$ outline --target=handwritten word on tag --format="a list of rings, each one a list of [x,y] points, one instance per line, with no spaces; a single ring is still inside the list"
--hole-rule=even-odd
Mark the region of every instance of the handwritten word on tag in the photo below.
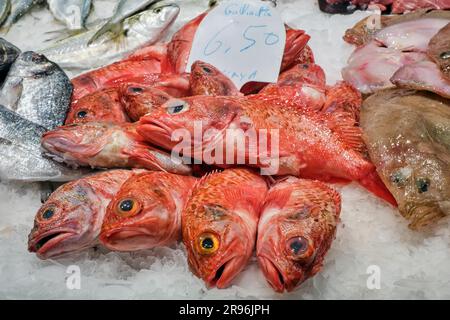
[[[241,1],[231,0],[224,2],[210,12],[204,19],[197,30],[193,43],[186,71],[190,72],[191,65],[198,60],[212,64],[219,69],[231,79],[239,89],[246,83],[254,81],[263,82],[277,82],[286,41],[286,34],[284,25],[276,9],[268,3],[257,0],[251,0]]]

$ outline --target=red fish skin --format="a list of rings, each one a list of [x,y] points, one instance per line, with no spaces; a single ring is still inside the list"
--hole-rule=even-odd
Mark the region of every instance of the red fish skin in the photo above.
[[[181,239],[181,213],[188,199],[197,179],[189,176],[182,176],[164,172],[143,172],[129,178],[123,185],[109,204],[104,220],[100,237],[101,243],[109,249],[119,251],[134,251],[155,248],[153,247],[169,246]],[[128,211],[121,210],[119,205],[132,200],[132,209]]]
[[[141,136],[136,133],[136,124],[129,123],[125,124],[101,123],[94,123],[76,124],[57,128],[57,129],[45,133],[42,138],[42,146],[47,156],[54,158],[65,163],[77,167],[108,168],[141,168],[150,170],[165,171],[187,175],[191,174],[191,168],[183,164],[176,163],[169,154],[157,149],[145,142]]]
[[[285,49],[280,70],[280,74],[290,68],[295,64],[297,59],[303,55],[302,53],[310,39],[310,36],[306,34],[304,30],[296,30],[287,28],[286,33],[286,42]],[[263,88],[268,84],[266,83],[250,82],[241,87],[241,92],[245,95],[254,94],[259,92]]]
[[[121,103],[117,89],[105,89],[89,94],[86,96],[71,104],[65,123],[66,125],[78,123],[95,122],[101,122],[124,123],[130,122],[130,121]]]
[[[213,65],[200,61],[195,61],[191,68],[190,81],[192,95],[222,96],[243,96],[236,87],[232,81]]]
[[[354,87],[350,84],[344,81],[342,81],[328,88],[326,93],[327,99],[321,110],[322,112],[331,113],[338,111],[342,111],[350,113],[355,120],[359,122],[361,108],[363,100],[360,92]]]
[[[354,120],[344,113],[326,114],[302,111],[287,99],[280,100],[280,97],[260,95],[259,99],[255,97],[190,97],[167,102],[163,107],[148,115],[141,118],[137,130],[147,140],[163,148],[170,150],[178,143],[170,140],[173,130],[182,128],[187,130],[194,136],[194,121],[201,121],[203,133],[208,129],[213,128],[223,133],[225,129],[230,128],[254,129],[257,133],[262,129],[266,130],[277,129],[279,133],[279,142],[280,168],[277,175],[284,175],[288,174],[308,178],[324,179],[339,178],[350,180],[359,180],[376,168],[360,154],[359,150],[363,145],[360,128],[354,126]],[[177,114],[170,114],[166,111],[172,104],[181,102],[188,106],[188,110]],[[203,141],[202,150],[195,150],[194,157],[204,156],[204,152],[215,148],[213,140]],[[248,158],[252,157],[259,159],[259,155],[249,150],[248,145],[245,150],[238,150]],[[231,145],[224,136],[224,145]]]
[[[305,47],[299,54],[295,60],[294,65],[299,64],[299,65],[308,64],[315,64],[315,57],[313,51],[309,45],[306,45]]]
[[[173,74],[157,76],[158,81],[140,81],[136,78],[131,81],[121,85],[119,91],[121,102],[128,116],[134,121],[138,121],[140,117],[148,113],[173,97],[184,97],[190,95],[190,83],[188,74],[177,75]]]
[[[182,228],[183,240],[188,253],[188,264],[193,273],[204,281],[208,287],[226,288],[231,285],[234,278],[244,269],[253,253],[256,237],[257,225],[259,218],[261,206],[264,200],[267,190],[267,185],[262,177],[246,169],[231,169],[210,174],[198,181],[182,214]],[[206,250],[203,245],[205,240],[209,240],[211,246]]]
[[[129,61],[120,61],[96,70],[85,73],[72,79],[73,89],[72,101],[76,102],[79,99],[86,95],[102,89],[115,88],[122,83],[126,82],[129,78],[141,76],[142,77],[147,75],[156,74],[161,72],[161,65],[160,61],[156,59],[151,60]]]
[[[126,84],[121,87],[121,98],[122,104],[126,111],[129,117],[134,121],[139,121],[141,117],[145,115],[162,106],[166,102],[173,98],[170,94],[163,90],[158,89],[152,86],[148,87],[136,84]]]
[[[288,177],[272,186],[267,194],[259,222],[256,249],[256,253],[259,264],[268,282],[276,292],[292,291],[299,287],[305,280],[315,275],[322,267],[324,258],[335,236],[341,209],[341,198],[337,192],[323,183],[318,181],[300,179],[293,177]]]
[[[29,236],[28,247],[29,252],[35,252],[40,259],[50,259],[92,247],[98,244],[98,239],[106,210],[109,203],[121,186],[135,172],[128,170],[114,170],[100,173],[67,183],[56,190],[37,212],[33,228]],[[53,212],[52,217],[48,215],[49,210]]]

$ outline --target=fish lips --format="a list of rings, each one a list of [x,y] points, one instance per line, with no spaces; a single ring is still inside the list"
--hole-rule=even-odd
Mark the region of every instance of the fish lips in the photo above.
[[[55,228],[41,234],[37,236],[33,237],[29,240],[28,248],[29,252],[35,252],[40,259],[47,259],[51,257],[57,255],[62,254],[66,251],[62,250],[58,252],[54,252],[52,251],[65,241],[70,238],[79,235],[74,229],[66,228]]]

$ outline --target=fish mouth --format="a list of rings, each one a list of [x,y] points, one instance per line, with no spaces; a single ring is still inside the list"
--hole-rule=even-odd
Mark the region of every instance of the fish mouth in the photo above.
[[[287,285],[288,282],[284,274],[276,264],[272,262],[272,260],[268,258],[259,256],[258,259],[259,263],[267,281],[274,290],[279,293],[283,293],[285,290],[289,291],[293,290]]]
[[[48,258],[50,255],[48,254],[50,250],[67,239],[77,234],[73,230],[63,229],[55,229],[57,230],[52,230],[42,234],[42,235],[31,240],[30,239],[28,250],[37,254],[39,258],[44,259]]]
[[[245,264],[246,257],[242,256],[236,256],[227,260],[222,264],[214,271],[206,281],[207,285],[211,288],[216,287],[220,289],[227,288],[241,270]]]
[[[119,228],[110,230],[100,235],[100,240],[104,246],[111,250],[120,251],[136,251],[140,250],[151,249],[158,245],[155,240],[155,236],[151,233],[145,228],[134,227],[132,228],[128,228],[119,227]]]

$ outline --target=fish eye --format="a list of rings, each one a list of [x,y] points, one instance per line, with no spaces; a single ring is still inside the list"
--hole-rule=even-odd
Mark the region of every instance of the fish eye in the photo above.
[[[50,206],[52,207],[47,207],[47,208],[43,210],[40,216],[41,219],[44,220],[49,220],[53,218],[55,214],[56,210],[54,206]]]
[[[416,184],[419,193],[424,193],[428,191],[429,189],[430,184],[430,180],[426,178],[419,178],[416,180]]]
[[[189,108],[189,107],[187,103],[183,101],[175,101],[171,103],[170,102],[167,108],[167,112],[172,115],[175,114],[179,114],[188,110]]]
[[[82,119],[86,118],[86,117],[88,114],[88,112],[84,110],[80,111],[77,113],[77,118]]]
[[[314,253],[313,246],[311,245],[309,240],[304,237],[300,236],[296,237],[294,237],[289,239],[286,243],[286,250],[289,255],[290,256],[295,260],[301,260],[309,258]]]
[[[218,250],[219,246],[219,242],[218,237],[211,233],[204,233],[199,237],[198,246],[198,250],[200,254],[205,255],[209,255],[214,253]]]
[[[152,11],[157,14],[161,12],[162,11],[162,7],[157,7],[159,8],[156,8]]]
[[[116,209],[116,213],[121,216],[128,217],[128,216],[132,216],[138,213],[141,209],[139,203],[132,199],[128,198],[122,200],[118,202]]]

